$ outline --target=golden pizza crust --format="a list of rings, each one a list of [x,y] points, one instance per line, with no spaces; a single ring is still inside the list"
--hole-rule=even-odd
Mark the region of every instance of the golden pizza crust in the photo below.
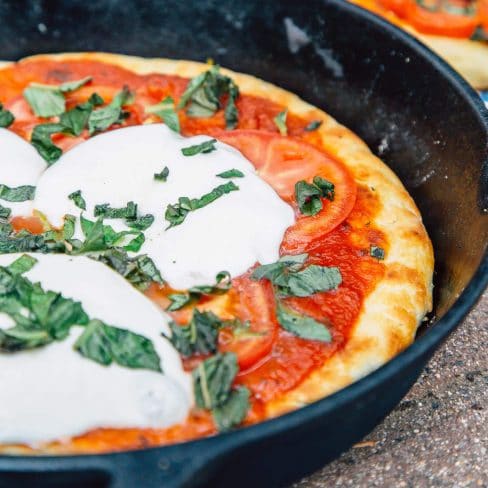
[[[289,112],[312,119],[319,119],[324,122],[318,130],[325,149],[349,168],[357,183],[373,187],[378,195],[381,207],[373,223],[384,233],[389,244],[389,249],[384,262],[386,269],[385,276],[365,300],[362,311],[345,348],[336,354],[295,389],[267,404],[267,416],[272,417],[312,402],[348,385],[382,365],[413,342],[417,328],[426,313],[431,310],[432,290],[432,279],[434,260],[432,246],[425,229],[418,209],[399,179],[381,160],[374,156],[363,141],[324,112],[308,104],[296,96],[278,87],[249,75],[237,73],[223,69],[222,72],[232,77],[238,85],[242,93],[264,97],[289,108]],[[34,56],[36,59],[65,60],[84,59],[111,63],[140,74],[155,73],[172,74],[190,78],[208,69],[208,65],[190,61],[177,61],[165,59],[149,59],[104,53],[70,53],[66,54]]]

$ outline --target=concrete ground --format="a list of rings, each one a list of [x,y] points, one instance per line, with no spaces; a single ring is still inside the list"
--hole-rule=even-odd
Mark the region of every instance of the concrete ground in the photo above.
[[[292,488],[368,487],[401,487],[410,488],[433,487],[488,487],[488,291],[479,304],[435,356],[407,396],[389,416],[367,437],[333,463],[295,484]]]

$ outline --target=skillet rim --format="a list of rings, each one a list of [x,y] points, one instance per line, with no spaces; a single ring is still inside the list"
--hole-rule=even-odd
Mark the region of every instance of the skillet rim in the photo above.
[[[475,305],[488,285],[488,247],[475,272],[459,296],[441,319],[436,322],[401,353],[377,369],[350,385],[326,397],[288,413],[256,424],[218,435],[174,444],[113,452],[88,454],[32,455],[18,455],[0,454],[0,477],[4,469],[18,469],[27,472],[41,469],[46,472],[61,470],[79,470],[82,462],[97,459],[108,461],[125,456],[142,456],[146,453],[155,452],[162,453],[177,448],[204,448],[213,444],[223,444],[219,450],[211,449],[205,461],[240,446],[256,441],[262,441],[284,431],[318,419],[368,393],[374,388],[431,353],[459,326],[462,320]],[[406,32],[373,13],[343,0],[322,0],[324,4],[329,4],[341,10],[363,18],[388,33],[390,37],[396,37],[419,56],[430,63],[440,75],[447,79],[451,86],[478,117],[480,125],[484,127],[488,146],[488,111],[478,93],[445,61],[432,51],[424,44]],[[82,464],[81,468],[113,471],[104,464]],[[480,169],[484,166],[488,167],[488,151],[484,161],[480,161]]]

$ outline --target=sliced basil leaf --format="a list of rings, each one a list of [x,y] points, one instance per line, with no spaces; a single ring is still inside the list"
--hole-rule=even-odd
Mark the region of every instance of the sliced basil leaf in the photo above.
[[[237,126],[238,120],[238,111],[235,103],[239,95],[239,89],[232,79],[219,73],[220,66],[215,65],[205,72],[192,79],[189,83],[181,98],[177,108],[181,109],[188,105],[187,114],[192,117],[209,117],[215,114],[222,106],[221,99],[224,95],[228,95],[227,102],[224,111],[227,129],[233,129]]]
[[[295,335],[304,339],[321,341],[322,342],[331,342],[331,335],[325,325],[306,315],[302,315],[278,302],[277,303],[277,319],[281,326],[287,331]]]
[[[113,208],[107,203],[105,204],[95,205],[94,212],[94,216],[97,217],[101,216],[101,217],[109,219],[135,219],[137,216],[137,204],[129,200],[125,207],[119,208]]]
[[[122,366],[135,369],[146,369],[159,372],[162,372],[160,359],[153,345],[152,341],[143,336],[127,330],[108,325],[101,321],[96,319],[90,321],[83,332],[74,345],[74,349],[76,350],[83,356],[104,365],[108,365],[114,362]]]
[[[187,357],[196,354],[208,354],[215,353],[217,349],[217,343],[218,331],[222,324],[221,320],[211,312],[201,312],[197,309],[194,309],[191,321],[185,326],[178,325],[173,322],[169,323],[172,333],[170,341],[175,348],[182,356]]]
[[[93,135],[94,133],[104,131],[114,124],[119,124],[123,122],[127,116],[127,113],[123,111],[123,107],[132,103],[133,103],[134,97],[131,91],[125,86],[123,90],[116,95],[110,104],[104,107],[93,111],[90,115],[88,121],[88,127],[90,135]]]
[[[49,165],[57,161],[62,154],[62,150],[52,142],[51,136],[57,133],[62,133],[71,134],[70,129],[59,123],[48,123],[35,126],[31,138],[31,143],[47,163]]]
[[[168,206],[165,213],[165,219],[171,224],[166,228],[168,229],[182,223],[185,219],[189,212],[202,208],[207,205],[226,194],[240,189],[232,181],[214,188],[210,193],[208,193],[197,199],[190,199],[187,197],[180,197],[177,204],[169,205]]]
[[[94,108],[95,107],[104,103],[102,98],[98,94],[93,93],[87,102],[77,105],[74,108],[60,115],[60,123],[71,133],[76,136],[79,136],[87,126],[89,118]]]
[[[65,215],[64,219],[63,230],[63,239],[67,241],[73,238],[75,231],[75,229],[76,217],[72,215]]]
[[[91,76],[80,80],[64,83],[61,85],[43,85],[34,83],[27,87],[23,93],[24,97],[30,106],[36,116],[46,118],[59,115],[65,112],[65,102],[64,93],[76,90],[91,80]]]
[[[153,215],[149,214],[148,214],[141,216],[137,217],[133,220],[129,219],[126,220],[126,224],[131,228],[138,230],[143,231],[150,227],[154,222],[155,219]]]
[[[335,185],[329,181],[319,176],[314,176],[313,181],[314,185],[321,190],[322,197],[323,197],[333,202],[335,195]]]
[[[196,405],[201,408],[210,409],[221,406],[226,402],[230,395],[233,381],[238,371],[237,358],[234,353],[219,353],[201,362],[192,372]]]
[[[82,190],[78,190],[68,195],[68,198],[73,201],[75,205],[79,208],[83,210],[86,210],[86,202],[82,196],[81,191]]]
[[[375,258],[379,260],[384,260],[385,256],[385,253],[384,249],[381,248],[376,246],[371,245],[370,248],[370,253],[371,257]]]
[[[178,293],[167,295],[171,302],[166,310],[171,311],[175,311],[180,309],[189,304],[196,302],[204,295],[219,295],[225,293],[230,289],[231,283],[231,276],[227,271],[219,272],[216,277],[216,285],[209,285],[197,286],[190,288],[186,293]]]
[[[34,199],[35,190],[35,186],[25,185],[17,187],[9,187],[4,184],[0,184],[0,199],[11,202],[22,202]]]
[[[288,133],[288,131],[286,123],[288,110],[286,108],[285,110],[279,113],[273,120],[279,131],[282,136],[286,136]]]
[[[194,145],[181,149],[182,154],[186,156],[193,156],[201,153],[205,154],[216,150],[215,143],[218,141],[215,139],[204,141],[204,142],[200,144]]]
[[[277,262],[257,267],[252,273],[250,277],[254,280],[267,279],[274,283],[284,272],[288,271],[288,272],[300,270],[308,257],[308,254],[304,253],[297,255],[286,255],[281,257]]]
[[[169,169],[166,165],[160,173],[155,173],[154,175],[154,179],[158,181],[166,182],[169,175]]]
[[[228,170],[218,174],[215,176],[226,179],[233,178],[240,178],[244,177],[244,173],[237,169],[233,168],[233,169]]]
[[[179,133],[180,131],[180,124],[178,115],[175,109],[174,99],[170,96],[167,96],[163,101],[158,104],[154,105],[145,109],[146,113],[154,114],[161,118],[168,127],[172,130]]]
[[[7,266],[8,271],[13,275],[19,275],[25,273],[34,267],[34,265],[38,262],[37,259],[31,256],[24,254],[18,258],[13,262]]]
[[[313,120],[315,121],[311,121],[304,129],[306,131],[314,131],[316,130],[322,125],[323,121],[319,120]]]
[[[227,400],[221,405],[213,409],[212,413],[216,426],[220,432],[225,432],[239,425],[245,418],[250,408],[250,404],[249,400],[250,396],[250,392],[248,388],[243,386],[240,386],[232,390]]]
[[[317,214],[323,208],[323,204],[321,200],[322,194],[321,190],[316,186],[308,183],[302,180],[295,184],[295,196],[297,204],[301,213],[304,215],[312,216]]]
[[[8,219],[10,216],[12,212],[13,211],[9,208],[0,205],[0,219]]]
[[[12,113],[9,111],[3,108],[3,106],[0,102],[0,128],[7,128],[13,123],[15,119]]]

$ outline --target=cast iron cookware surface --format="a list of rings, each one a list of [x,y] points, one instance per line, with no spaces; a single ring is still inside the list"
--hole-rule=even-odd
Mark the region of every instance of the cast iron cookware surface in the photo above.
[[[203,486],[282,486],[330,461],[371,430],[397,404],[416,379],[428,359],[474,303],[488,282],[488,260],[485,251],[488,233],[487,158],[487,113],[477,95],[444,63],[409,36],[368,13],[340,0],[279,1],[245,0],[168,1],[104,0],[89,3],[85,0],[0,0],[0,59],[15,59],[35,53],[96,50],[138,55],[203,60],[210,56],[222,65],[276,83],[324,109],[358,134],[400,177],[417,202],[434,245],[436,257],[435,304],[432,323],[422,328],[414,345],[392,361],[364,379],[330,397],[275,420],[219,436],[185,444],[118,454],[56,458],[0,457],[0,485],[144,487]]]

